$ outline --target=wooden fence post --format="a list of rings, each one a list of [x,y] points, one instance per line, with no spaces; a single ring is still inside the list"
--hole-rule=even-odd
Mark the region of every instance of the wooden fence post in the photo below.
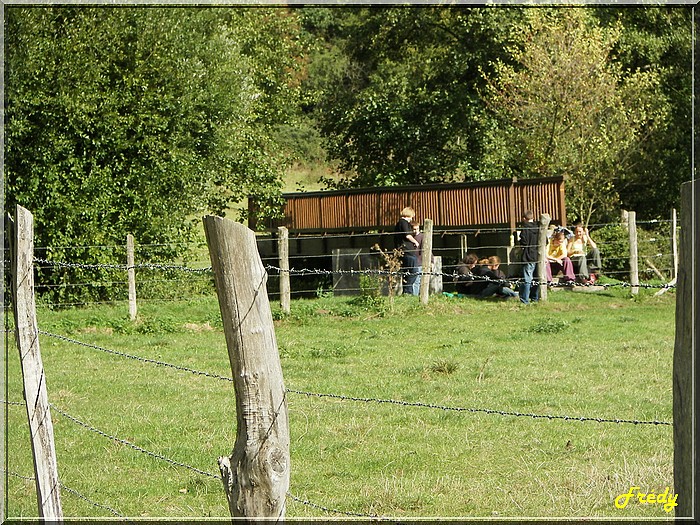
[[[432,259],[433,233],[433,221],[430,219],[424,219],[424,225],[423,238],[421,250],[422,262],[422,272],[419,290],[420,301],[422,305],[427,305],[429,300],[430,284],[433,270]]]
[[[136,290],[135,272],[134,243],[134,236],[128,233],[126,243],[127,268],[128,280],[128,289],[129,311],[130,320],[135,322],[137,315]]]
[[[632,211],[628,211],[628,223],[629,245],[630,254],[629,255],[630,275],[631,293],[634,295],[639,293],[638,251],[636,221],[636,212]]]
[[[700,465],[695,449],[700,431],[700,421],[693,409],[697,393],[697,383],[694,378],[697,362],[695,331],[698,324],[698,314],[700,303],[697,292],[700,274],[697,256],[697,235],[700,230],[700,215],[694,207],[700,200],[699,187],[694,180],[681,185],[681,205],[680,262],[677,282],[675,319],[676,323],[673,364],[673,428],[674,450],[674,480],[675,490],[678,495],[676,517],[700,517],[700,500],[696,491],[700,484]]]
[[[672,264],[673,273],[672,276],[672,280],[675,280],[677,278],[679,262],[678,261],[678,250],[677,227],[677,210],[674,208],[672,211],[672,230],[671,234],[672,248],[672,255],[673,259]]]
[[[468,250],[468,239],[467,234],[460,234],[460,259],[464,258]]]
[[[24,388],[24,396],[29,424],[34,463],[35,480],[38,504],[39,516],[52,521],[62,521],[63,516],[60,495],[60,488],[54,442],[52,421],[50,413],[45,375],[40,352],[34,292],[33,258],[34,260],[33,215],[21,206],[17,206],[14,226],[12,264],[13,304],[17,345],[20,356]]]
[[[537,277],[539,284],[539,301],[547,301],[547,282],[546,271],[547,259],[546,255],[547,249],[547,233],[551,218],[549,214],[541,214],[539,224],[538,251]]]
[[[280,269],[279,274],[280,300],[281,308],[284,313],[290,313],[291,292],[290,279],[288,229],[282,226],[278,228],[278,243],[279,265]]]
[[[279,518],[284,516],[286,496],[290,480],[289,434],[286,395],[266,286],[267,275],[258,252],[254,233],[243,225],[220,217],[208,216],[203,218],[234,382],[237,416],[236,439],[231,456],[218,459],[230,512],[233,517],[268,517]]]

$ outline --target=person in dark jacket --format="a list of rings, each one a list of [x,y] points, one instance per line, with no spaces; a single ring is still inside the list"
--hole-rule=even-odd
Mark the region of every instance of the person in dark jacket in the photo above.
[[[419,247],[419,242],[413,237],[413,229],[411,224],[415,216],[414,210],[410,207],[406,207],[401,212],[401,216],[396,225],[394,231],[394,247],[402,251],[403,294],[410,295],[413,293],[413,285],[417,276],[416,266],[417,256],[416,252]]]
[[[477,289],[479,283],[475,283],[475,277],[472,271],[476,265],[478,258],[475,253],[467,253],[456,267],[456,275],[454,278],[456,293],[468,295],[477,295],[481,291]]]
[[[496,291],[488,296],[495,295],[502,298],[511,298],[518,297],[518,293],[511,288],[506,275],[500,268],[501,260],[499,256],[493,255],[488,258],[488,267],[490,270],[493,279],[497,279],[498,283],[491,283],[497,286]],[[482,292],[482,296],[486,294],[486,292]]]
[[[472,272],[475,276],[475,281],[472,285],[472,290],[478,290],[477,297],[482,299],[494,296],[502,298],[515,297],[517,296],[516,292],[510,289],[505,275],[498,268],[501,259],[495,256],[491,258],[485,258],[478,261],[477,265],[473,268]],[[496,270],[493,269],[495,264]]]
[[[479,298],[484,298],[494,294],[497,289],[499,288],[498,283],[493,282],[496,278],[495,274],[493,274],[488,266],[489,262],[487,258],[484,258],[479,260],[472,270],[472,272],[475,277],[475,282],[471,285],[472,293],[476,294]]]
[[[524,221],[520,235],[519,243],[522,250],[522,272],[523,281],[519,286],[519,295],[522,303],[528,304],[539,300],[539,285],[532,286],[533,278],[537,269],[537,265],[539,258],[538,248],[539,236],[539,227],[534,221],[534,213],[530,210],[526,210],[523,216]]]

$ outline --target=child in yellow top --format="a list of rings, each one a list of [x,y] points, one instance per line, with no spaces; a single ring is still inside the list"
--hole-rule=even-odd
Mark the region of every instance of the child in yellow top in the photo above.
[[[575,276],[572,262],[568,255],[564,232],[559,231],[552,234],[552,236],[548,245],[546,255],[547,260],[546,269],[546,275],[548,283],[552,281],[552,277],[562,271],[564,277],[562,280],[567,283],[573,283],[575,280]]]
[[[601,256],[596,244],[590,236],[587,228],[584,228],[582,224],[578,223],[574,229],[574,235],[569,241],[567,247],[568,254],[572,261],[576,278],[579,282],[593,284],[596,280],[601,267]]]

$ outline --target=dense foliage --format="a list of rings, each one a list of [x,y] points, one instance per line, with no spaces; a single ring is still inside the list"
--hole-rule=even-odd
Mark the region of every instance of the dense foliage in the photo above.
[[[305,12],[305,27],[324,40],[318,58],[325,64],[340,54],[343,58],[336,68],[324,67],[327,90],[312,89],[317,98],[313,108],[327,141],[329,154],[340,159],[345,175],[336,186],[366,186],[563,174],[570,177],[569,206],[576,219],[605,222],[617,216],[619,207],[636,210],[645,216],[667,218],[669,208],[678,206],[680,182],[690,179],[692,9],[685,7],[586,8],[576,9],[518,7],[500,8],[444,7],[378,7],[329,11],[317,8]]]
[[[331,155],[340,159],[346,175],[340,185],[359,186],[410,184],[479,178],[484,141],[493,127],[480,102],[479,89],[483,87],[482,68],[503,55],[513,27],[520,15],[518,10],[507,9],[422,7],[418,8],[363,8],[342,10],[336,16],[336,23],[331,32],[322,27],[317,32],[342,49],[345,59],[344,68],[328,76],[328,89],[319,96],[316,112]]]
[[[644,147],[645,139],[658,130],[665,131],[668,104],[659,87],[659,75],[655,70],[624,72],[619,63],[611,59],[612,50],[620,37],[621,25],[601,29],[586,9],[538,9],[527,11],[527,22],[517,40],[527,44],[509,51],[514,65],[498,61],[485,98],[486,103],[499,118],[499,141],[490,154],[502,161],[502,169],[506,174],[526,177],[565,175],[569,219],[583,220],[587,225],[594,214],[616,215],[619,202],[615,184],[631,175],[633,152]]]
[[[33,212],[37,224],[36,245],[50,248],[48,256],[60,260],[112,262],[113,254],[102,251],[99,246],[123,244],[129,232],[142,244],[162,244],[161,257],[174,257],[192,232],[192,221],[205,212],[223,213],[230,205],[250,195],[264,196],[267,203],[280,192],[282,169],[272,138],[275,126],[288,121],[299,103],[294,20],[278,9],[170,9],[53,7],[6,9],[5,155],[5,202],[11,211],[17,203]],[[56,284],[72,278],[52,271],[42,282]]]
[[[638,211],[640,219],[666,218],[669,209],[678,206],[680,183],[691,178],[691,9],[687,7],[592,7],[572,9],[519,7],[303,7],[145,8],[17,5],[5,8],[5,206],[23,205],[36,215],[39,256],[85,262],[123,262],[123,253],[107,253],[100,247],[123,243],[127,232],[149,247],[149,259],[164,260],[183,255],[178,244],[191,238],[193,222],[205,213],[224,214],[253,196],[262,216],[278,213],[284,171],[293,159],[339,167],[329,186],[362,187],[565,174],[568,178],[567,197],[571,218],[600,223],[616,219],[620,207]],[[94,274],[51,271],[42,280],[69,296],[63,285]],[[101,289],[92,297],[110,298],[110,289]]]

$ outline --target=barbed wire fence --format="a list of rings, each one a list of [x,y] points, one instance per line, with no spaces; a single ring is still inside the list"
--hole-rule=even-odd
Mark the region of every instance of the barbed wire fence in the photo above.
[[[646,421],[623,418],[604,418],[592,416],[579,416],[536,414],[484,408],[443,406],[427,403],[365,397],[356,397],[330,393],[318,393],[287,389],[288,393],[309,397],[324,398],[356,402],[386,404],[407,407],[416,407],[455,412],[476,413],[537,419],[642,425],[668,426],[673,424],[665,421]],[[145,263],[131,265],[86,263],[59,261],[36,257],[33,261],[43,269],[51,268],[101,270],[112,272],[122,272],[134,269],[141,271],[160,272],[167,275],[179,273],[211,280],[211,266],[194,267],[177,264]],[[381,269],[343,270],[308,267],[284,269],[271,263],[273,257],[264,262],[266,272],[272,277],[286,271],[295,276],[314,276],[331,277],[339,275],[387,277],[396,273]],[[40,335],[61,340],[68,343],[153,365],[161,366],[230,382],[231,378],[161,361],[144,358],[40,330]],[[128,441],[100,430],[52,405],[53,409],[62,416],[76,424],[103,437],[119,442],[155,459],[167,462],[176,467],[186,468],[204,476],[221,479],[221,476],[216,475],[137,446]],[[373,514],[354,513],[326,507],[288,493],[291,500],[328,513],[350,516],[378,518]],[[98,508],[102,508],[117,516],[122,515],[110,507],[96,503],[76,491],[65,489]],[[433,275],[448,281],[455,278],[455,272],[432,272],[426,275]],[[674,288],[673,284],[638,284],[637,288]],[[620,287],[626,288],[634,286],[623,281],[603,284],[603,288]],[[66,283],[65,286],[93,286],[91,282],[81,283]],[[310,257],[298,257],[305,262],[326,256],[319,255]],[[18,406],[24,403],[5,400],[7,406]],[[495,245],[484,245],[481,249],[503,248]],[[123,285],[125,281],[113,280],[109,284]],[[55,307],[64,307],[68,304],[51,304]],[[516,278],[509,281],[517,285],[520,281]],[[25,479],[31,479],[14,473],[9,474]],[[166,277],[153,282],[168,282]],[[488,281],[493,281],[487,277],[476,277]],[[657,239],[653,238],[648,243],[655,243]],[[659,252],[659,257],[666,256]],[[390,233],[381,235],[394,235]]]
[[[133,265],[71,262],[49,257],[52,252],[67,254],[95,250],[126,260],[125,245],[39,247],[36,252],[47,256],[36,257],[37,270],[52,273],[79,269],[86,272],[84,280],[66,279],[40,285],[42,292],[59,292],[68,299],[53,300],[39,299],[39,306],[52,308],[125,303],[129,301],[127,271],[137,270],[136,296],[139,303],[179,301],[213,294],[213,279],[209,263],[205,260],[205,242],[136,245],[136,260],[148,261],[165,249],[183,248],[192,253],[191,259],[178,264],[174,263],[142,262]],[[381,260],[371,248],[375,245],[388,250],[393,246],[393,232],[361,232],[349,234],[296,234],[289,237],[289,275],[293,277],[292,290],[293,297],[309,297],[334,294],[361,294],[364,289],[356,278],[360,274],[385,278],[390,274],[370,272],[381,267]],[[440,271],[429,273],[435,278],[441,278],[446,291],[451,291],[458,260],[468,251],[476,252],[479,256],[501,255],[502,265],[511,284],[518,285],[521,268],[517,244],[511,237],[510,228],[465,228],[434,231],[433,255],[441,259]],[[667,220],[636,221],[641,233],[638,243],[641,280],[657,282],[637,285],[634,289],[657,287],[661,289],[673,287],[658,283],[672,283],[677,265],[672,220]],[[630,287],[629,251],[619,223],[590,224],[591,236],[602,235],[596,240],[603,259],[602,273],[610,282],[597,284],[606,287]],[[268,294],[271,298],[280,299],[279,279],[282,272],[277,245],[279,235],[273,233],[256,236],[261,259],[269,271]],[[355,271],[344,272],[349,267]]]
[[[641,425],[666,427],[673,426],[673,422],[654,420],[642,420],[623,418],[609,418],[592,416],[528,413],[479,407],[470,407],[448,406],[421,402],[393,399],[349,396],[340,394],[311,392],[287,388],[287,392],[295,395],[368,404],[388,404],[399,407],[428,409],[446,412],[473,413],[540,420],[559,420],[568,422]],[[153,459],[165,462],[174,467],[183,468],[209,478],[221,480],[221,476],[141,447],[128,440],[109,433],[94,426],[58,407],[52,403],[50,408],[67,420],[84,429],[110,440],[128,447]],[[233,378],[163,361],[143,357],[81,341],[62,335],[40,330],[38,334],[72,344],[150,365],[159,366],[227,382],[233,382]],[[360,513],[336,509],[301,498],[289,491],[286,496],[293,501],[330,514],[378,519],[389,519],[370,513]],[[107,505],[97,503],[68,487],[68,491],[98,508],[106,509],[118,516],[123,517],[120,513]],[[4,401],[7,406],[24,406],[25,402],[15,401]]]

